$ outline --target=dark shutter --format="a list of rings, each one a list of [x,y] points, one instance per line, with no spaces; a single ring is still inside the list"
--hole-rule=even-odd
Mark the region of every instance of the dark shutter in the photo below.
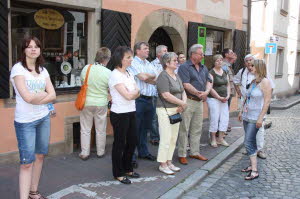
[[[102,9],[101,18],[102,23],[101,24],[101,39],[102,45],[100,46],[107,47],[112,51],[112,54],[118,46],[126,46],[130,47],[131,45],[131,14],[114,11],[110,10]],[[112,68],[112,64],[111,61],[108,65],[108,68]]]
[[[9,98],[9,65],[8,44],[8,13],[7,0],[1,0],[0,3],[0,97],[1,99],[5,98]]]
[[[188,55],[188,51],[189,49],[193,44],[197,44],[198,42],[198,27],[200,26],[205,27],[205,25],[200,23],[192,22],[188,22],[188,30],[187,47],[187,57]]]
[[[237,59],[234,65],[233,64],[233,68],[235,72],[236,73],[237,73],[239,69],[244,67],[244,59],[246,52],[246,32],[244,31],[239,30],[235,30],[234,33],[233,46],[233,50],[237,55]]]

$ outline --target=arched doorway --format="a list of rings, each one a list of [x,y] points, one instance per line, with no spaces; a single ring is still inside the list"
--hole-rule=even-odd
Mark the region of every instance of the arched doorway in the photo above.
[[[173,50],[173,45],[170,37],[166,31],[161,27],[160,27],[156,29],[151,36],[148,42],[149,44],[149,51],[150,49],[149,56],[149,61],[151,61],[155,59],[156,57],[156,47],[159,45],[164,45],[168,47],[168,51],[172,52]]]
[[[154,40],[160,39],[157,45],[156,45],[150,44],[153,49],[158,45],[161,44],[168,46],[168,51],[180,52],[178,51],[186,52],[187,40],[187,35],[186,26],[185,22],[181,16],[173,11],[164,9],[160,9],[153,12],[147,16],[145,18],[139,28],[136,34],[134,39],[135,43],[141,41],[147,41],[151,43],[157,42]],[[151,52],[151,58],[148,60],[155,58],[155,50]],[[164,38],[169,38],[168,39],[168,43],[165,43]],[[156,35],[164,35],[163,38],[159,38],[160,37]],[[153,38],[150,37],[155,37]]]

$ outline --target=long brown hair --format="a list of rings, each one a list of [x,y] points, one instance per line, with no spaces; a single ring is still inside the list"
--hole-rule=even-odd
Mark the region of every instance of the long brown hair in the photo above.
[[[35,69],[36,73],[40,74],[39,66],[40,67],[43,63],[44,65],[44,59],[42,55],[42,52],[41,43],[38,38],[37,38],[33,36],[27,36],[26,38],[25,36],[22,42],[22,45],[21,50],[22,50],[20,62],[22,63],[23,67],[27,69],[27,70],[31,72],[32,70],[28,68],[27,61],[26,63],[26,58],[25,49],[28,48],[29,45],[31,41],[34,41],[36,44],[40,49],[40,54],[38,58],[36,60],[35,65]]]

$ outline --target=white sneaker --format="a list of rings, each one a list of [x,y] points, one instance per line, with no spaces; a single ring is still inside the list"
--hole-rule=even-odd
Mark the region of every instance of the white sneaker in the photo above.
[[[174,164],[169,164],[171,165],[168,165],[169,169],[175,172],[179,172],[180,170],[180,168],[173,165]]]
[[[165,168],[161,166],[159,166],[159,171],[160,171],[168,175],[173,175],[174,173],[172,170],[171,171],[169,167],[165,167]]]

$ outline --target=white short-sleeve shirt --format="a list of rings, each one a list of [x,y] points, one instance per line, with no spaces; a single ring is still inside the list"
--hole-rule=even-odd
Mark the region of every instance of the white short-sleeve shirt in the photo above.
[[[135,84],[134,76],[132,75],[128,72],[125,74],[116,69],[114,69],[111,74],[109,80],[109,85],[110,93],[112,98],[112,102],[111,111],[117,113],[123,113],[132,112],[136,111],[135,100],[128,100],[121,95],[117,90],[115,87],[118,84],[124,84],[126,88],[129,92],[134,90],[136,82]]]
[[[46,85],[46,78],[50,76],[49,75],[46,69],[41,67],[40,68],[40,74],[36,77],[31,74],[28,70],[24,68],[20,61],[14,65],[11,71],[10,80],[14,88],[16,95],[15,121],[21,123],[26,123],[35,121],[42,118],[46,116],[49,112],[47,105],[48,104],[39,105],[35,105],[25,102],[19,93],[17,89],[13,78],[16,76],[23,76],[25,77],[25,81],[26,87],[30,93],[38,93],[44,91],[45,91]]]

